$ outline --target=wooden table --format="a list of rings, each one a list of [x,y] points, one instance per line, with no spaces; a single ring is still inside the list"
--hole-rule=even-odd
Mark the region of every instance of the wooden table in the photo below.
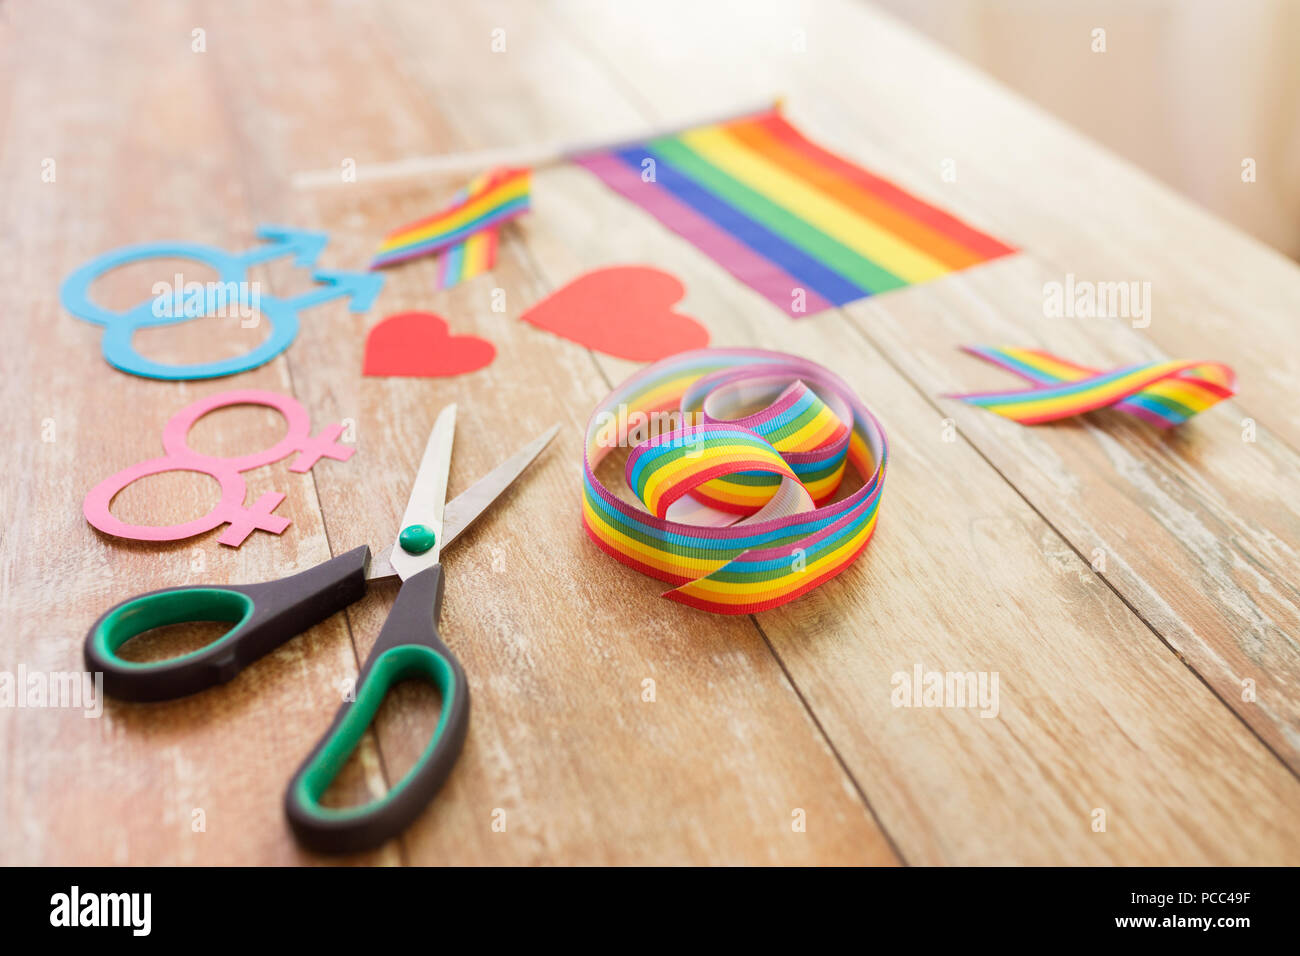
[[[402,838],[361,863],[1295,864],[1300,861],[1300,349],[1300,271],[864,4],[835,0],[803,5],[542,3],[6,3],[2,13],[3,377],[5,443],[1,671],[77,671],[84,631],[101,609],[133,591],[176,583],[255,581],[391,538],[428,428],[445,402],[461,403],[453,495],[513,447],[558,420],[562,433],[518,489],[448,553],[443,631],[470,676],[475,708],[465,753],[440,798]],[[100,356],[100,332],[59,305],[59,280],[86,259],[124,243],[173,238],[248,249],[263,221],[328,231],[323,267],[361,268],[386,230],[437,208],[458,182],[291,188],[294,172],[479,148],[598,137],[722,112],[779,91],[806,134],[1024,250],[1022,254],[800,321],[790,319],[584,171],[568,165],[536,174],[534,212],[507,231],[493,276],[435,293],[431,261],[394,269],[372,310],[352,315],[340,301],[306,311],[298,341],[269,365],[226,380],[168,383],[117,373]],[[660,586],[599,554],[579,526],[581,428],[597,400],[635,368],[518,322],[521,310],[588,268],[632,261],[675,272],[714,343],[791,350],[838,370],[881,416],[893,453],[878,535],[855,567],[799,602],[749,618],[711,617],[659,599]],[[281,816],[282,786],[328,721],[377,632],[395,589],[378,585],[366,599],[274,653],[222,688],[173,704],[108,706],[97,720],[70,709],[0,709],[0,862],[314,863],[293,844]],[[238,387],[292,393],[320,425],[346,420],[357,454],[298,475],[283,462],[250,473],[250,496],[279,489],[291,528],[226,549],[207,536],[160,546],[103,538],[81,518],[84,493],[109,473],[158,454],[162,422],[190,400]],[[1102,367],[1160,357],[1221,359],[1238,371],[1240,394],[1168,436],[1113,412],[1030,429],[939,396],[950,391],[1009,385],[1008,376],[957,351],[961,343],[1024,344]],[[361,378],[364,333],[384,314],[427,308],[497,345],[496,362],[475,374],[434,380]],[[340,785],[343,800],[384,792],[428,739],[437,701],[406,687],[387,704]],[[1077,279],[1151,282],[1152,320],[1046,318],[1043,284]],[[999,674],[997,717],[966,708],[895,708],[891,676],[914,669]],[[216,491],[205,476],[168,474],[128,488],[114,513],[159,524],[203,514]],[[243,352],[266,332],[212,320],[139,334],[141,351],[176,362]],[[232,455],[270,444],[281,427],[273,411],[242,407],[205,418],[192,437],[200,450]],[[189,264],[129,266],[95,285],[98,302],[124,308]],[[282,259],[252,276],[277,296],[309,287],[307,272]]]

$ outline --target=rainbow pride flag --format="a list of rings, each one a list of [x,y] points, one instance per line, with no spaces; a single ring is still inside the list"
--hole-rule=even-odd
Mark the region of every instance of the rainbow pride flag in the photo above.
[[[1016,251],[1010,247],[806,139],[775,108],[759,114],[613,148],[577,154],[571,158],[715,260],[718,264],[792,316],[808,315],[878,293],[930,280]]]
[[[527,169],[501,169],[484,174],[459,193],[449,206],[433,215],[398,228],[387,236],[371,264],[371,269],[381,268],[422,256],[466,246],[473,248],[460,248],[453,262],[440,264],[440,281],[464,278],[490,267],[495,256],[496,240],[473,242],[484,233],[529,211],[531,172]]]
[[[1026,425],[1053,421],[1105,407],[1113,407],[1164,429],[1182,424],[1194,415],[1235,394],[1235,374],[1231,368],[1220,363],[1199,361],[1165,361],[1136,364],[1108,372],[1073,363],[1039,350],[1004,347],[967,347],[963,350],[1014,373],[1035,384],[1033,388],[1008,391],[949,395]]]

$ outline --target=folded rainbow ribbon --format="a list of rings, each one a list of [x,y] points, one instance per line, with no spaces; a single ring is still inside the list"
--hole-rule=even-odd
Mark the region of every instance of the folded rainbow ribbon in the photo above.
[[[438,256],[438,267],[435,288],[442,290],[448,289],[489,270],[495,266],[498,243],[499,226],[489,226],[471,235],[462,242],[446,247]],[[452,198],[452,207],[464,203],[472,197],[479,195],[492,186],[498,177],[505,173],[502,169],[494,169],[477,176]]]
[[[497,169],[481,177],[457,195],[449,206],[433,215],[400,227],[386,237],[371,264],[372,270],[452,248],[479,234],[502,224],[527,212],[530,205],[530,169]]]
[[[1164,429],[1180,425],[1192,416],[1235,394],[1235,374],[1231,368],[1221,363],[1200,361],[1166,361],[1135,364],[1108,372],[1072,363],[1043,351],[1008,347],[964,347],[965,351],[1000,366],[1038,385],[1022,390],[947,395],[1027,425],[1053,421],[1111,406]]]
[[[843,571],[863,551],[875,528],[887,457],[887,443],[881,425],[841,378],[815,363],[784,353],[744,349],[698,349],[660,360],[632,376],[598,405],[588,425],[584,455],[584,525],[593,542],[617,560],[674,586],[664,597],[693,607],[722,614],[746,614],[785,604]],[[611,492],[594,474],[603,459],[620,445],[633,445],[625,466],[625,482],[646,508],[637,507]],[[850,462],[862,480],[861,487],[840,501],[830,503]]]
[[[438,271],[434,287],[441,290],[449,289],[465,281],[490,270],[495,266],[498,244],[498,228],[492,227],[474,235],[459,244],[447,248],[438,258]]]

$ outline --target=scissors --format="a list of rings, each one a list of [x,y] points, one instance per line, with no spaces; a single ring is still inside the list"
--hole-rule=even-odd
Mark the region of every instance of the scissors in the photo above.
[[[172,587],[133,597],[110,608],[90,627],[84,647],[87,669],[103,674],[104,692],[127,701],[155,701],[179,698],[231,680],[247,665],[362,597],[370,580],[396,574],[402,581],[398,596],[359,675],[354,695],[343,703],[328,730],[300,766],[286,789],[284,806],[293,834],[304,847],[321,852],[351,852],[375,848],[405,829],[427,806],[448,776],[462,748],[468,728],[469,690],[462,666],[440,638],[437,628],[444,586],[439,553],[476,520],[546,446],[559,428],[557,424],[500,464],[452,502],[445,502],[457,408],[450,404],[439,414],[428,440],[402,520],[397,540],[373,560],[366,544],[298,574],[259,584]],[[441,713],[431,740],[413,767],[385,796],[357,807],[329,808],[319,802],[367,730],[390,687],[410,677],[429,680],[441,693]],[[148,630],[172,624],[203,621],[232,622],[231,630],[200,650],[164,661],[143,663],[117,656],[124,643]]]

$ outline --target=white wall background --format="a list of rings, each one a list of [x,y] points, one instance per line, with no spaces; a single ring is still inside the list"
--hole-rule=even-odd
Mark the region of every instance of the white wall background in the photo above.
[[[871,0],[1211,210],[1292,257],[1300,260],[1300,0]],[[1256,160],[1256,183],[1242,183],[1242,160]],[[1094,54],[1092,30],[1105,29],[1106,52]]]

